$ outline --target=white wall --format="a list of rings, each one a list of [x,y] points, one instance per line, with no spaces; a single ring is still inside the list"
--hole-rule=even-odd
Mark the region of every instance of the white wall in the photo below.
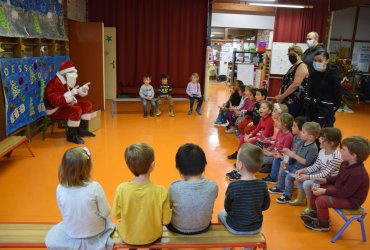
[[[356,40],[370,40],[370,7],[361,7],[360,10],[358,23],[356,33]]]
[[[248,15],[236,14],[213,13],[212,16],[212,27],[221,27],[238,28],[261,29],[266,29],[273,30],[274,26],[274,21],[275,17],[273,16]]]

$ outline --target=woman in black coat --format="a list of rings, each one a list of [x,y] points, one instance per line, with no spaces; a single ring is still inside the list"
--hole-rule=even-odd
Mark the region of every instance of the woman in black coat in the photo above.
[[[314,56],[313,66],[314,70],[309,77],[307,89],[307,100],[304,105],[305,115],[309,117],[313,121],[317,122],[323,127],[333,127],[335,120],[335,112],[340,107],[342,98],[340,82],[337,68],[333,65],[329,64],[329,54],[325,51],[320,51]]]

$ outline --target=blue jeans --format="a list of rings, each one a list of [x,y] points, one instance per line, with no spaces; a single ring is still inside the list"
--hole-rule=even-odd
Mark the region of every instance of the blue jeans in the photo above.
[[[218,116],[216,119],[216,122],[220,122],[225,123],[227,122],[227,115],[228,111],[223,111],[220,109]]]
[[[261,230],[261,228],[258,229],[254,231],[244,232],[237,231],[233,229],[227,224],[226,220],[227,216],[227,212],[224,210],[223,210],[218,213],[218,222],[222,222],[228,231],[233,234],[240,235],[253,235],[258,234]]]
[[[291,198],[293,190],[295,177],[295,172],[300,169],[302,168],[298,166],[295,164],[291,164],[293,165],[289,165],[288,170],[282,170],[280,175],[279,178],[278,188],[280,188],[279,186],[279,182],[280,184],[281,187],[282,185],[280,182],[286,182],[285,183],[285,187],[284,196],[290,198]],[[280,179],[281,177],[281,181]]]
[[[279,158],[274,158],[272,162],[272,166],[270,175],[269,175],[272,179],[276,180],[277,177],[279,172],[280,167],[282,160]]]
[[[150,100],[149,100],[142,98],[141,98],[143,106],[144,114],[145,115],[147,115],[148,111],[147,110],[147,103],[149,102],[151,103],[150,112],[151,115],[154,114],[154,110],[156,105],[156,103],[154,99],[154,98]]]
[[[190,105],[190,110],[194,109],[193,108],[193,106],[196,99],[198,103],[197,106],[196,111],[199,111],[201,108],[203,102],[203,98],[201,97],[190,97],[189,95]]]

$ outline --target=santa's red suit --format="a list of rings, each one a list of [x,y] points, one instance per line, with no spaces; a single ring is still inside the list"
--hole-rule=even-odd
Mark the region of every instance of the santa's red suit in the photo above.
[[[79,127],[81,119],[84,120],[91,120],[92,103],[88,101],[77,101],[82,96],[88,95],[83,93],[79,93],[75,95],[71,91],[72,89],[67,85],[67,81],[65,75],[70,72],[77,72],[72,62],[63,62],[61,66],[55,77],[50,80],[45,89],[44,97],[46,112],[52,119],[61,119],[68,120],[68,127]],[[69,63],[66,65],[62,65],[66,63]]]

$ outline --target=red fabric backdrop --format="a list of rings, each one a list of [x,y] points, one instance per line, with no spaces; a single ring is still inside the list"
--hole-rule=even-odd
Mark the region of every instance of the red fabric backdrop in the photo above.
[[[327,25],[328,17],[330,13],[328,9],[329,7],[329,0],[312,0],[308,2],[315,7],[310,9],[277,8],[275,17],[274,32],[273,42],[288,42],[301,43],[306,41],[306,35],[311,31],[316,31],[319,35],[319,42],[321,43],[325,42],[325,37],[327,29]],[[269,86],[269,96],[274,96],[278,94],[281,86],[282,80],[278,79],[270,79]],[[279,3],[284,3],[284,0],[279,0]],[[292,1],[285,0],[291,3]]]
[[[106,0],[88,0],[88,20],[103,22],[106,27],[116,27],[117,31],[117,92],[126,92],[130,89],[136,91],[142,83],[142,79],[145,74],[152,75],[152,85],[158,86],[160,74],[165,73],[169,74],[169,81],[177,93],[185,93],[185,89],[190,77],[191,73],[196,72],[200,75],[200,82],[204,86],[204,79],[206,47],[208,0]]]

